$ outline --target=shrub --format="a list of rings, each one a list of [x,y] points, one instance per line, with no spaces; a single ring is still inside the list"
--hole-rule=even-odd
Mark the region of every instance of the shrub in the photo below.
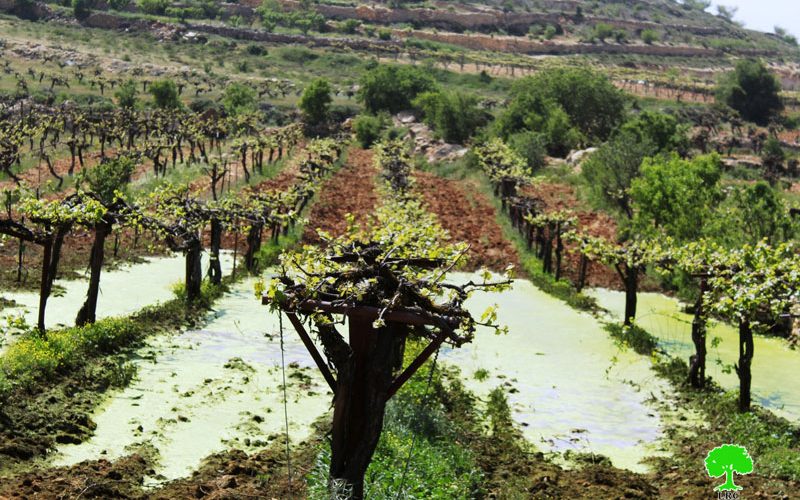
[[[734,71],[724,76],[717,87],[717,102],[725,104],[739,112],[743,118],[765,126],[773,116],[777,116],[783,109],[783,104],[779,95],[780,87],[779,81],[762,62],[754,60],[742,60],[737,63]]]
[[[447,142],[463,143],[473,135],[478,128],[485,124],[488,120],[487,114],[478,108],[478,99],[474,96],[452,91],[442,91],[440,92],[426,92],[418,96],[413,102],[414,106],[422,111],[426,123],[430,126]]]
[[[257,100],[256,91],[249,86],[236,82],[227,86],[222,97],[222,103],[223,107],[228,114],[233,116],[254,111],[256,107]]]
[[[163,79],[154,82],[149,86],[149,91],[153,97],[156,106],[163,109],[177,109],[181,107],[181,103],[179,99],[177,88],[173,80],[167,79]]]
[[[437,86],[432,77],[422,69],[414,66],[379,65],[366,72],[361,79],[361,88],[359,92],[359,98],[369,112],[374,113],[381,111],[387,111],[394,113],[411,108],[411,101],[424,92],[436,90]]]
[[[385,113],[377,115],[362,114],[355,118],[353,122],[353,129],[360,146],[367,149],[379,139],[383,130],[389,123],[389,117]]]
[[[94,6],[93,0],[72,0],[72,8],[74,17],[79,20],[82,20],[86,18],[91,14],[91,10]]]
[[[137,92],[136,81],[130,79],[121,84],[114,94],[118,104],[121,108],[130,109],[135,108],[137,101]]]
[[[170,4],[169,0],[137,0],[137,7],[142,11],[148,14],[157,15],[163,15]]]
[[[645,29],[640,33],[641,40],[645,43],[649,45],[660,40],[660,38],[656,31],[651,29]]]
[[[348,19],[340,24],[340,32],[347,34],[355,34],[362,23],[356,19]]]
[[[131,2],[131,0],[107,0],[110,9],[121,11],[127,9]]]
[[[511,135],[508,142],[511,148],[525,160],[530,173],[532,173],[541,168],[545,165],[545,157],[547,140],[540,133],[529,131],[524,131]]]
[[[267,50],[264,46],[254,43],[247,46],[246,50],[249,55],[258,56],[262,56],[267,55]]]
[[[387,29],[380,29],[378,32],[378,37],[380,40],[387,41],[391,40],[391,31]]]
[[[328,121],[330,110],[330,105],[332,101],[330,84],[325,78],[320,78],[315,80],[305,88],[299,102],[298,106],[302,112],[304,121],[308,124],[321,124]]]

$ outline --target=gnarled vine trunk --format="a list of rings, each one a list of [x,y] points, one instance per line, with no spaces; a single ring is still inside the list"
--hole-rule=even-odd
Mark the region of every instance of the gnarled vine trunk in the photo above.
[[[695,354],[690,357],[689,376],[689,380],[692,386],[696,388],[703,388],[705,383],[706,347],[706,335],[707,317],[705,311],[703,299],[706,288],[706,280],[702,279],[700,286],[699,295],[695,305],[694,316],[692,324],[692,340],[695,347]]]
[[[248,232],[247,239],[247,248],[245,256],[245,267],[251,274],[255,274],[258,262],[256,256],[256,252],[260,249],[262,240],[263,224],[257,223],[251,226]]]
[[[195,237],[188,243],[185,258],[185,284],[187,301],[191,302],[200,297],[201,293],[202,272],[201,265],[201,260],[202,246],[199,237]]]
[[[625,265],[624,282],[625,280],[625,311],[624,326],[631,326],[636,316],[638,296],[638,269],[632,266]]]
[[[392,322],[379,329],[373,328],[371,320],[349,317],[349,339],[350,355],[337,363],[337,387],[334,409],[331,449],[332,453],[330,469],[331,491],[346,491],[350,498],[360,500],[364,498],[364,477],[380,436],[393,373],[397,366],[397,355],[403,351],[407,326]]]
[[[45,332],[45,319],[46,305],[52,290],[53,283],[57,275],[63,241],[71,226],[66,225],[60,227],[48,238],[44,245],[43,251],[42,268],[37,326],[40,332]]]
[[[95,237],[91,251],[90,260],[90,276],[89,287],[87,293],[87,297],[76,318],[76,325],[82,325],[89,324],[95,322],[100,280],[104,258],[104,248],[106,239],[111,232],[113,225],[107,221],[102,221],[95,226]]]
[[[746,320],[740,320],[739,325],[739,359],[736,367],[736,371],[740,381],[739,408],[739,412],[746,412],[750,411],[751,399],[751,381],[752,377],[751,370],[751,364],[754,352],[754,346],[752,330],[750,323]]]
[[[222,226],[220,222],[217,218],[211,218],[210,245],[210,256],[209,269],[208,273],[211,283],[220,285],[222,277],[222,272],[220,260],[220,253],[222,230]]]

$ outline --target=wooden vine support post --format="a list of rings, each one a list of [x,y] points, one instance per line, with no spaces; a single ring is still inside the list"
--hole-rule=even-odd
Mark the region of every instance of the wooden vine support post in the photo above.
[[[345,306],[323,301],[305,300],[293,311],[281,306],[334,394],[334,408],[332,432],[330,476],[331,484],[344,484],[349,498],[359,500],[364,498],[364,477],[380,437],[387,402],[442,344],[449,337],[454,335],[451,321],[438,317],[425,316],[414,311],[398,310],[385,312],[382,317],[386,325],[375,329],[373,322],[381,316],[381,308],[366,306]],[[347,316],[349,328],[349,352],[337,354],[329,342],[333,336],[344,342],[332,326],[328,331],[320,331],[321,340],[329,357],[337,369],[337,377],[335,377],[306,330],[296,312],[308,314],[341,314]],[[402,364],[405,343],[410,327],[434,326],[439,330],[425,349],[402,371]],[[272,302],[265,296],[262,301],[266,306]]]

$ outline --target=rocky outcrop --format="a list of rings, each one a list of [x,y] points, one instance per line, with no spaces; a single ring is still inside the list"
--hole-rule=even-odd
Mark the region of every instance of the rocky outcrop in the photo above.
[[[562,12],[505,12],[487,9],[467,11],[466,6],[458,6],[459,11],[453,10],[453,5],[440,9],[415,8],[411,9],[389,9],[381,6],[369,5],[347,6],[323,4],[316,4],[315,9],[329,19],[355,19],[375,24],[388,24],[407,23],[415,25],[461,32],[465,30],[491,32],[502,29],[509,33],[526,34],[531,24],[555,24],[576,23],[574,16],[578,3],[570,1],[569,5],[550,6]],[[669,29],[703,35],[719,35],[724,31],[717,27],[665,24],[639,20],[630,20],[593,16],[584,16],[580,21],[587,24],[605,23],[620,28],[636,31],[647,29]],[[294,10],[303,8],[298,0],[278,0],[287,9]],[[260,0],[245,0],[244,3],[254,8],[260,5]],[[562,5],[568,2],[557,2]]]
[[[638,54],[660,56],[695,57],[711,57],[723,55],[720,51],[700,47],[674,46],[603,44],[562,44],[550,42],[539,42],[519,37],[495,37],[484,35],[449,33],[436,33],[418,30],[394,30],[394,36],[401,38],[417,38],[456,45],[475,50],[483,50],[532,55],[604,54]]]
[[[407,112],[403,112],[393,117],[393,122],[396,127],[403,127],[407,128],[414,143],[414,153],[424,155],[427,161],[431,163],[456,160],[464,156],[468,152],[468,148],[461,145],[448,143],[436,138],[433,132],[427,125],[417,122],[416,117],[411,113]]]

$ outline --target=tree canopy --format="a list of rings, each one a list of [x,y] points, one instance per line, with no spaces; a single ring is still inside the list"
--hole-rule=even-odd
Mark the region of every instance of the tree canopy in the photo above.
[[[606,140],[615,129],[623,123],[625,112],[625,95],[616,88],[606,76],[586,69],[558,69],[544,71],[516,82],[511,91],[511,100],[506,110],[498,119],[498,131],[504,137],[525,129],[544,133],[548,139],[550,152],[561,153],[575,147],[585,140],[593,142]]]
[[[374,113],[381,111],[387,111],[393,113],[412,108],[411,103],[416,97],[424,92],[437,90],[437,85],[433,78],[419,68],[412,66],[379,65],[364,74],[360,82],[359,98],[369,112]]]
[[[653,158],[645,158],[640,169],[640,176],[631,180],[630,195],[635,211],[633,224],[636,233],[657,236],[661,234],[669,236],[680,242],[687,241],[701,236],[704,228],[722,197],[719,183],[721,175],[721,161],[717,155],[700,156],[690,160],[683,160],[674,154],[670,156],[659,155]]]
[[[440,92],[426,92],[420,95],[413,101],[413,105],[422,110],[425,122],[430,126],[447,142],[463,143],[473,135],[477,129],[486,123],[488,119],[487,114],[478,107],[478,100],[476,96],[454,91],[442,91]]]
[[[299,107],[303,113],[303,117],[306,123],[314,125],[326,122],[329,116],[331,99],[331,87],[327,80],[321,78],[315,80],[304,90],[299,103]]]
[[[744,119],[763,125],[767,124],[772,118],[783,110],[783,106],[779,93],[781,88],[779,80],[761,61],[746,59],[738,62],[734,71],[723,76],[717,88],[716,98],[718,102],[725,104],[739,112]]]

